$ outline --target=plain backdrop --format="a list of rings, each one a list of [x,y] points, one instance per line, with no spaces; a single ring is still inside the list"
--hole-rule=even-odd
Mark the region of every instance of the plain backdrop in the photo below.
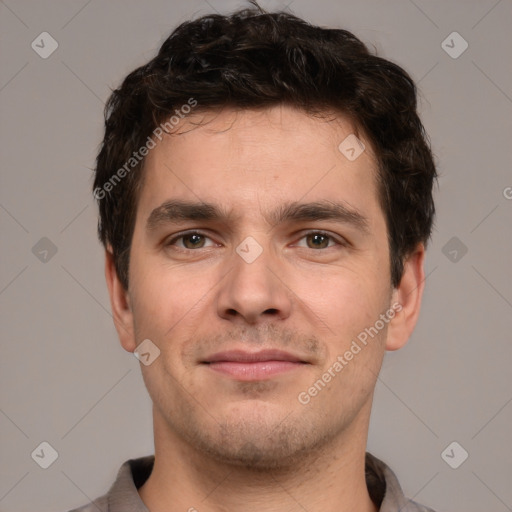
[[[103,128],[102,108],[111,91],[128,72],[150,59],[175,26],[184,20],[217,11],[227,13],[246,4],[240,1],[214,0],[172,1],[0,0],[0,92],[1,180],[0,213],[2,248],[0,295],[2,330],[0,416],[0,511],[66,511],[106,492],[123,460],[153,453],[151,405],[141,377],[138,360],[121,348],[113,325],[103,271],[103,251],[96,238],[96,206],[91,195],[92,171]],[[349,29],[383,56],[403,66],[419,84],[421,117],[430,136],[440,175],[436,198],[438,212],[433,240],[427,252],[425,293],[421,319],[406,348],[387,355],[378,383],[368,445],[370,451],[387,462],[397,474],[407,495],[442,512],[500,512],[512,509],[512,382],[510,370],[512,351],[512,193],[511,150],[512,91],[510,50],[512,46],[512,5],[510,0],[451,1],[403,0],[327,0],[260,1],[266,9],[285,8],[315,24]],[[36,461],[42,442],[48,442],[59,455],[51,466],[43,470]],[[468,457],[456,470],[447,463],[442,451],[455,441],[447,452],[452,466],[460,462],[467,451]]]

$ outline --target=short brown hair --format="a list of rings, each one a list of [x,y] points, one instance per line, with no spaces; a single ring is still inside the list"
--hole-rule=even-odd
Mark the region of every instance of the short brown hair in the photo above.
[[[314,26],[291,14],[283,12],[268,13],[257,7],[240,10],[230,15],[209,15],[183,23],[165,40],[154,59],[130,73],[110,97],[105,108],[105,134],[97,160],[94,189],[99,208],[98,234],[102,243],[111,245],[117,273],[123,286],[128,290],[129,256],[138,198],[143,176],[142,170],[143,160],[134,162],[133,171],[125,166],[135,152],[149,140],[157,127],[192,98],[205,110],[226,107],[258,109],[286,103],[307,113],[336,112],[345,114],[369,138],[377,158],[379,199],[387,223],[392,285],[397,287],[402,277],[404,259],[421,243],[426,245],[431,233],[435,210],[432,192],[433,182],[437,176],[429,141],[417,112],[417,91],[413,80],[400,66],[370,53],[365,45],[349,31]]]

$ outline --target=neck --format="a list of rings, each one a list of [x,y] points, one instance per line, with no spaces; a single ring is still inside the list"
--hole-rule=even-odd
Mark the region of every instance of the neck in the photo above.
[[[243,510],[247,512],[272,512],[284,510],[303,512],[346,512],[351,511],[374,512],[378,510],[369,497],[365,479],[365,453],[369,414],[362,415],[345,431],[327,446],[302,458],[290,467],[265,470],[228,465],[207,457],[169,431],[163,419],[154,409],[155,449],[155,463],[150,477],[138,491],[147,508],[152,512],[221,512],[233,510]]]

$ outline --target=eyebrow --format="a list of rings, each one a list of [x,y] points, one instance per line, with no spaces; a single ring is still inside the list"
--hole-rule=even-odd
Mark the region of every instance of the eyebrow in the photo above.
[[[369,234],[369,223],[368,218],[358,211],[344,203],[327,200],[305,203],[291,202],[280,206],[271,211],[263,214],[265,219],[269,224],[275,225],[287,222],[332,220],[353,226],[365,234]],[[179,200],[168,200],[153,210],[146,221],[146,230],[151,233],[163,225],[185,221],[233,221],[233,215],[222,207],[210,203]]]

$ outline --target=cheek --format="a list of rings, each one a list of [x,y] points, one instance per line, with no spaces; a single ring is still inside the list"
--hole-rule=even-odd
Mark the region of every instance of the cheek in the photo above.
[[[173,331],[180,329],[194,318],[201,307],[202,299],[206,299],[208,291],[212,286],[208,277],[204,272],[186,272],[178,265],[171,265],[160,257],[144,254],[134,256],[131,267],[133,271],[130,276],[131,280],[131,294],[133,298],[133,309],[136,326],[143,334],[147,333],[166,338],[172,335]]]
[[[139,343],[145,339],[150,339],[160,348],[160,358],[157,364],[142,368],[148,388],[156,394],[161,387],[167,389],[167,393],[174,393],[174,382],[189,383],[189,372],[196,362],[188,351],[191,346],[190,340],[196,340],[199,332],[205,330],[206,316],[210,317],[214,308],[212,298],[215,288],[215,274],[206,271],[186,272],[178,265],[163,265],[161,261],[154,261],[151,266],[149,258],[144,262],[149,270],[139,274],[140,278],[133,280],[133,313],[135,334]]]
[[[292,289],[297,290],[298,304],[304,311],[308,315],[315,313],[311,316],[313,323],[326,332],[326,336],[339,338],[339,343],[345,343],[347,339],[357,334],[366,327],[373,325],[388,304],[389,287],[382,280],[382,276],[378,277],[367,267],[365,272],[356,272],[352,269],[342,269],[337,272],[329,272],[322,276],[318,275],[298,275]],[[300,306],[301,301],[306,307]]]

